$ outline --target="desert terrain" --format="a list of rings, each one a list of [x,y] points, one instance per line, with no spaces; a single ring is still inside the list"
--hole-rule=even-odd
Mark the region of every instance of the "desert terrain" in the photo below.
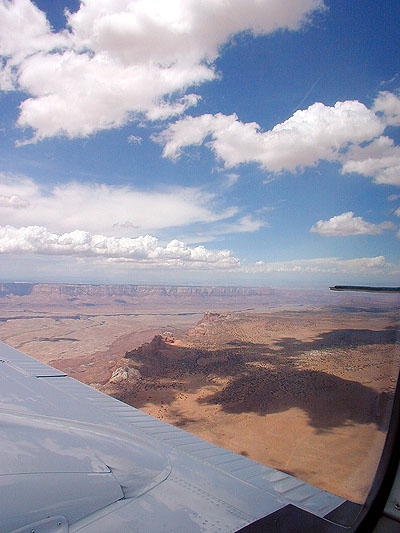
[[[376,469],[384,442],[400,361],[398,338],[399,295],[379,295],[359,293],[332,293],[328,291],[297,291],[257,288],[108,286],[100,285],[0,284],[0,340],[59,369],[78,379],[164,420],[231,450],[290,473],[324,489],[358,502],[364,501]]]

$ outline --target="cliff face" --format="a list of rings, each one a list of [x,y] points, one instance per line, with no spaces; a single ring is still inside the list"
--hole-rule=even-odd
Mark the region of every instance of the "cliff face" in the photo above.
[[[10,295],[23,296],[31,294],[35,284],[29,283],[10,283],[0,283],[0,297],[2,297]]]
[[[220,287],[188,287],[164,286],[120,285],[63,284],[31,283],[0,283],[0,297],[11,296],[22,296],[31,295],[37,297],[50,297],[85,298],[98,298],[145,297],[153,296],[160,297],[173,297],[177,298],[194,297],[206,298],[213,297],[237,297],[260,296],[269,296],[275,293],[274,289],[264,288]]]

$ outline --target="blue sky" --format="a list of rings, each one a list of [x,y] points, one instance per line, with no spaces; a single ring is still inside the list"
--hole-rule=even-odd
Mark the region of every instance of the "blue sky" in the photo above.
[[[299,286],[323,287],[335,283],[399,284],[400,270],[400,115],[399,14],[395,2],[296,0],[133,0],[93,0],[68,2],[5,0],[0,1],[0,107],[0,276],[2,280]]]

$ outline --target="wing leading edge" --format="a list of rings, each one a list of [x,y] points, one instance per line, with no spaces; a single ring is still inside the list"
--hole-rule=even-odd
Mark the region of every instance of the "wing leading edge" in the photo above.
[[[293,508],[322,520],[346,501],[293,477],[223,449],[101,393],[0,342],[0,417],[2,429],[0,436],[2,454],[0,458],[0,531],[70,532],[195,531],[236,531],[264,517]]]

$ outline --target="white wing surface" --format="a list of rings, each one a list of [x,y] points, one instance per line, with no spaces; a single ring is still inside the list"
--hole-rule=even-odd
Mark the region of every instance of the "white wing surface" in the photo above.
[[[43,532],[159,532],[236,531],[264,517],[272,517],[286,508],[311,515],[330,531],[331,523],[321,519],[343,504],[344,500],[283,473],[216,446],[97,391],[0,342],[0,531]]]

